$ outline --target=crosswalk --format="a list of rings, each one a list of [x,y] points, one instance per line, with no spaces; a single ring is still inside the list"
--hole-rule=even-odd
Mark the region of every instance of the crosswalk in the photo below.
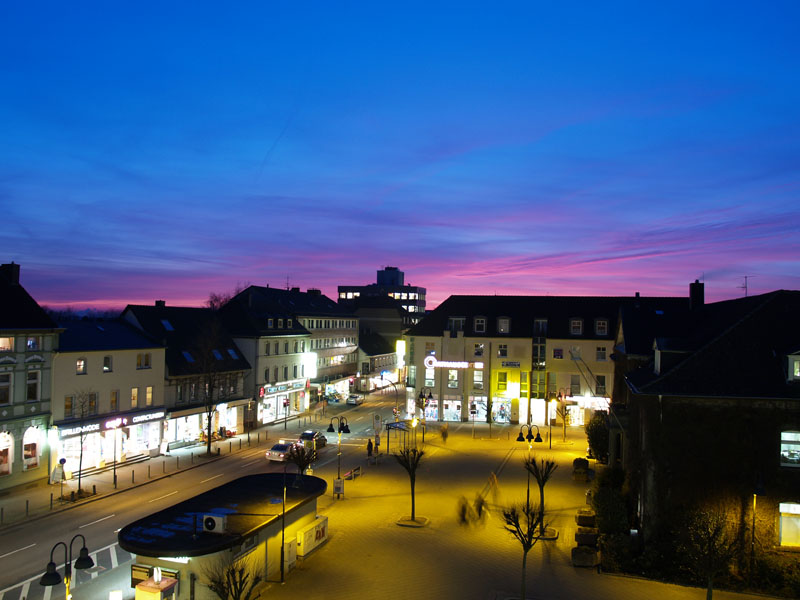
[[[85,587],[99,577],[104,577],[120,567],[129,573],[129,565],[133,560],[133,556],[116,543],[89,554],[96,565],[92,568],[87,570],[74,570],[71,585],[71,591],[76,598],[84,597],[80,594],[81,587]],[[65,588],[63,584],[56,586],[43,586],[38,583],[41,575],[37,576],[0,591],[0,600],[65,600]],[[63,577],[64,571],[64,565],[59,565],[57,570]]]

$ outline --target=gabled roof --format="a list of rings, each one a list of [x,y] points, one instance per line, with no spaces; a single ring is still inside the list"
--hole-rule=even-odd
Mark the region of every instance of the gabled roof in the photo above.
[[[0,330],[53,330],[57,328],[57,324],[29,294],[19,282],[19,265],[11,264],[0,267]]]
[[[219,315],[232,335],[249,337],[310,335],[310,333],[301,323],[294,312],[287,311],[283,304],[273,301],[270,294],[261,294],[250,287],[227,302],[219,311]],[[279,318],[282,322],[282,327],[278,327]],[[268,327],[271,319],[273,327]],[[287,326],[291,319],[291,327]]]
[[[271,316],[275,318],[292,318],[296,320],[301,317],[329,317],[346,318],[354,316],[352,312],[340,306],[334,301],[314,289],[307,292],[301,292],[297,287],[289,290],[257,286],[249,286],[233,298],[228,304],[237,303],[239,308],[249,314],[251,319],[261,320]],[[238,322],[235,326],[244,326],[247,322]],[[305,330],[300,327],[297,332]]]
[[[642,299],[637,297],[567,296],[451,296],[409,330],[408,335],[441,336],[448,328],[448,318],[453,317],[465,317],[464,336],[495,337],[501,336],[529,338],[533,336],[535,319],[547,319],[547,339],[596,339],[600,337],[613,339],[620,306]],[[599,319],[606,319],[608,323],[608,335],[599,337],[595,332],[594,323]],[[573,318],[583,319],[583,334],[571,335],[569,322]],[[510,332],[506,334],[497,333],[498,317],[510,317]],[[486,333],[474,332],[474,318],[478,316],[486,317]],[[658,298],[666,302],[684,299],[670,298]]]
[[[64,328],[64,332],[60,334],[58,351],[63,352],[114,350],[131,349],[149,349],[163,347],[162,345],[132,325],[120,319],[88,319],[84,318],[62,322],[60,326]]]
[[[389,341],[379,334],[371,332],[359,333],[359,346],[364,353],[369,356],[373,356],[389,354],[393,353],[395,350]]]
[[[122,314],[123,318],[166,346],[165,356],[168,376],[181,376],[200,375],[213,367],[214,372],[232,372],[248,370],[250,366],[215,312],[207,308],[179,307],[167,306],[160,301],[153,305],[127,305]],[[211,350],[217,350],[212,359]]]
[[[766,294],[705,305],[702,310],[692,313],[692,322],[684,340],[684,347],[691,348],[684,360],[660,375],[644,369],[628,374],[627,378],[635,393],[711,397],[791,398],[800,400],[800,384],[788,381],[786,356],[796,349],[800,340],[800,291],[780,290]]]

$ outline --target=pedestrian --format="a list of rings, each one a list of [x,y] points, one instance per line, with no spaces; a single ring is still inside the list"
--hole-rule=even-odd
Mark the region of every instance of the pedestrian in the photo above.
[[[441,427],[441,437],[444,444],[446,444],[449,433],[449,425],[450,424],[446,423]]]
[[[367,451],[368,457],[372,457],[373,451],[373,444],[371,439],[369,439],[367,445]]]

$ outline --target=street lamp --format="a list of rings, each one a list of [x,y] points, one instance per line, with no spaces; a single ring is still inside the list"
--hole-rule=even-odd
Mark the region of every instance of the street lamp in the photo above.
[[[530,461],[530,456],[532,445],[532,443],[541,443],[542,441],[538,426],[534,424],[535,425],[522,425],[520,428],[519,434],[516,440],[518,442],[528,442],[528,461]],[[529,500],[530,496],[530,472],[526,467],[527,475],[527,487],[526,506],[530,506]],[[532,427],[536,427],[537,433],[535,438],[532,433]],[[527,428],[527,435],[523,437],[523,429]]]
[[[423,387],[420,392],[418,399],[418,403],[422,408],[422,417],[424,420],[425,410],[427,405],[427,401],[433,401],[432,388],[428,387]],[[427,396],[425,394],[425,390],[429,390]]]
[[[53,555],[57,547],[60,545],[64,547],[65,557],[65,572],[63,580],[66,587],[66,600],[71,600],[70,585],[72,574],[72,544],[77,538],[81,538],[84,546],[80,549],[78,557],[74,564],[75,569],[87,569],[94,566],[94,562],[89,555],[84,536],[80,534],[76,534],[69,543],[69,547],[65,542],[57,542],[51,550],[50,557],[50,561],[47,565],[45,574],[43,574],[39,582],[43,586],[55,586],[62,583],[62,578],[57,571],[56,565],[53,559]]]
[[[337,475],[337,479],[341,479],[341,437],[342,433],[350,434],[350,430],[347,421],[345,417],[338,416],[331,418],[327,432],[332,433],[336,431],[338,434],[337,451],[338,460]],[[337,420],[337,429],[334,429],[333,422]]]

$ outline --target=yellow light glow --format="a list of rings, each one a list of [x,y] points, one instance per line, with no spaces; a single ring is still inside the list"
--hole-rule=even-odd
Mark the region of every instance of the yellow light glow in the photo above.
[[[405,340],[397,340],[396,345],[396,350],[397,362],[398,368],[402,368],[405,366],[405,362],[404,358],[406,353],[406,344]]]
[[[301,361],[304,368],[305,377],[312,379],[317,377],[317,354],[314,352],[306,352],[302,354]]]

